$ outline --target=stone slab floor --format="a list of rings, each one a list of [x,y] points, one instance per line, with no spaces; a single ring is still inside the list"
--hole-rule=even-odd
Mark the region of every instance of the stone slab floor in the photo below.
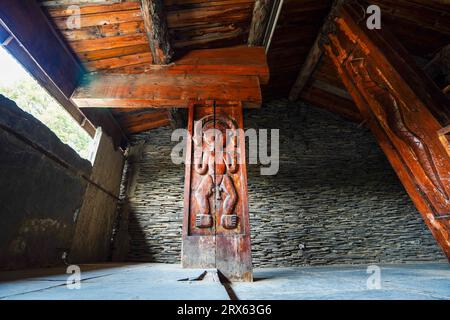
[[[225,300],[235,298],[243,300],[254,299],[279,299],[294,300],[317,299],[321,300],[362,299],[386,299],[390,300],[407,299],[421,300],[436,299],[450,300],[450,265],[445,263],[393,265],[379,265],[380,288],[370,290],[367,285],[368,278],[371,287],[377,287],[376,277],[377,273],[368,272],[367,266],[347,266],[259,269],[254,270],[255,281],[251,283],[235,283],[230,286],[221,284],[214,271],[180,269],[180,265],[158,264],[111,264],[81,265],[80,289],[68,289],[66,284],[69,275],[65,273],[65,268],[46,269],[0,272],[0,298],[5,300],[40,299],[62,300],[81,299],[85,300],[122,299],[140,300],[147,299]]]

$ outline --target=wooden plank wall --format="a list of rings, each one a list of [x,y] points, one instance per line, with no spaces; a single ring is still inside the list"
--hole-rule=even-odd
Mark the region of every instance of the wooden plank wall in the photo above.
[[[98,128],[94,139],[95,145],[93,150],[95,150],[91,156],[93,163],[93,167],[91,175],[91,179],[97,183],[102,185],[109,193],[102,192],[90,185],[86,189],[84,200],[79,212],[70,254],[70,262],[75,263],[107,261],[110,253],[112,233],[117,212],[117,207],[124,160],[124,155],[120,150],[116,150],[111,139]]]

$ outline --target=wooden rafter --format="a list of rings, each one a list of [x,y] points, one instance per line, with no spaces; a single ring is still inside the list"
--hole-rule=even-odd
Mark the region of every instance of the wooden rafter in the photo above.
[[[267,28],[268,23],[270,19],[270,15],[273,1],[271,0],[256,0],[255,2],[248,40],[248,46],[259,46],[263,45],[264,38]]]
[[[279,16],[280,18],[281,11],[283,7],[284,0],[273,0],[272,8],[268,19],[266,28],[263,40],[263,46],[265,47],[266,53],[269,51],[273,36],[277,27]]]
[[[343,2],[339,0],[335,1],[329,14],[326,19],[313,45],[310,50],[306,59],[300,71],[294,84],[291,89],[289,96],[289,101],[296,101],[301,95],[307,83],[320,61],[323,54],[322,46],[321,48],[320,43],[322,40],[322,35],[326,30],[329,26],[329,22],[330,18],[336,10]]]
[[[166,18],[164,11],[163,0],[141,0],[141,9],[146,31],[148,38],[152,55],[153,64],[167,64],[170,62],[173,53],[171,48]]]

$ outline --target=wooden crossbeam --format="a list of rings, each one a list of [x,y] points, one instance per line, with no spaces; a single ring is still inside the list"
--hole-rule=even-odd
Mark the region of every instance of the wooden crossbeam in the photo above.
[[[241,101],[249,108],[259,107],[262,103],[259,80],[256,76],[205,75],[178,74],[172,75],[162,71],[149,74],[131,75],[123,74],[91,74],[86,76],[82,84],[75,92],[72,99],[80,108],[93,107],[108,107],[113,108],[117,107],[146,108],[187,108],[190,100],[216,100],[214,99]]]
[[[166,64],[170,62],[173,53],[171,48],[166,18],[164,11],[164,5],[162,0],[141,0],[141,9],[145,27],[151,49],[153,62],[155,64]]]
[[[245,107],[250,108],[259,107],[261,103],[261,96],[260,83],[267,83],[269,78],[269,72],[263,47],[237,47],[236,48],[205,50],[195,50],[174,63],[167,66],[149,66],[145,72],[138,74],[96,73],[87,75],[72,97],[73,101],[81,108],[92,107],[126,107],[141,108],[145,107],[166,108],[186,108],[190,100],[227,100],[242,101]]]

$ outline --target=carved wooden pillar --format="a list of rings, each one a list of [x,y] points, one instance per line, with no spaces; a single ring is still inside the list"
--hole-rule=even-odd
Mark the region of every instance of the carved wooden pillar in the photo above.
[[[345,85],[370,127],[420,213],[446,255],[450,260],[450,162],[448,137],[443,137],[443,128],[449,125],[449,102],[440,91],[415,64],[398,42],[387,30],[385,25],[381,30],[368,30],[365,25],[365,20],[360,17],[360,9],[347,4],[339,8],[336,16],[331,18],[329,30],[324,35],[323,47],[326,53],[333,61]]]
[[[243,133],[239,134],[239,129],[243,129],[242,103],[212,101],[192,103],[189,108],[188,129],[190,136],[187,141],[184,205],[182,264],[184,268],[216,268],[228,279],[232,281],[252,281],[252,273],[249,220],[248,213],[247,180],[245,157],[245,138]]]

